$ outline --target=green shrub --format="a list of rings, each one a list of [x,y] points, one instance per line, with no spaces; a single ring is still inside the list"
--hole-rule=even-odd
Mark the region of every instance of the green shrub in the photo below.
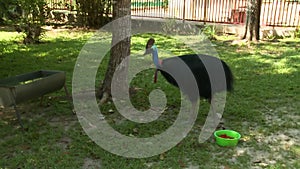
[[[14,20],[19,19],[22,13],[20,5],[19,6],[18,1],[6,0],[1,0],[0,3],[0,25],[4,25],[11,24]]]
[[[216,40],[216,37],[215,37],[217,34],[216,27],[211,25],[205,25],[203,29],[202,28],[202,32],[206,37],[207,39],[212,40]]]
[[[23,14],[17,17],[14,21],[15,26],[17,31],[19,32],[23,32],[25,35],[23,41],[24,44],[32,44],[39,43],[43,32],[41,27],[45,24],[46,16],[47,5],[45,1],[43,0],[17,0],[18,7],[19,5]]]
[[[294,36],[296,38],[300,38],[300,26],[299,26],[295,29]]]

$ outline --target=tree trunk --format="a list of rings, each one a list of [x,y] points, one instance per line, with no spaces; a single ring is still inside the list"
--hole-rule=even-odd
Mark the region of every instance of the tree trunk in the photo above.
[[[257,0],[257,4],[256,8],[257,6],[256,13],[256,17],[255,30],[256,40],[260,40],[260,18],[261,10],[262,0]]]
[[[247,18],[245,26],[245,32],[243,37],[242,38],[242,39],[246,39],[246,38],[250,41],[252,41],[254,36],[256,41],[257,40],[258,41],[260,37],[259,35],[260,33],[260,18],[261,4],[261,0],[250,0],[248,1],[247,14]]]
[[[113,8],[113,16],[114,20],[112,24],[113,29],[112,42],[111,41],[112,46],[110,56],[109,65],[108,65],[104,80],[100,88],[98,93],[98,97],[101,99],[100,103],[104,103],[105,102],[109,99],[111,98],[111,85],[113,76],[115,71],[118,66],[122,71],[127,72],[128,63],[127,63],[120,65],[120,64],[124,58],[129,56],[130,54],[130,44],[131,26],[131,22],[130,17],[126,17],[124,16],[129,16],[131,11],[130,9],[131,1],[129,0],[117,0],[119,1],[114,1]],[[124,79],[117,79],[120,80],[126,80],[126,78],[124,75]]]

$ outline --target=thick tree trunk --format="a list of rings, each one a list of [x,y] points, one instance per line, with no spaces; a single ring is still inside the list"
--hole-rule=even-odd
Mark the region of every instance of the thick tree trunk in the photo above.
[[[257,6],[256,13],[256,17],[255,30],[256,40],[260,40],[260,18],[261,10],[262,0],[257,0]]]
[[[247,14],[247,18],[245,26],[245,32],[243,37],[242,38],[242,39],[246,39],[246,38],[250,41],[252,41],[254,36],[256,41],[257,40],[258,42],[260,35],[259,37],[260,31],[260,18],[261,4],[261,0],[250,0],[248,1]]]
[[[111,50],[109,63],[105,76],[105,78],[99,90],[98,96],[102,100],[99,102],[103,103],[107,101],[111,96],[111,87],[112,79],[117,67],[123,71],[125,72],[127,71],[128,63],[127,63],[120,65],[120,64],[124,58],[129,56],[130,54],[130,44],[131,26],[131,22],[130,17],[124,17],[130,15],[130,7],[131,1],[129,0],[117,0],[119,1],[114,1],[113,8],[113,15],[114,19],[113,24],[112,46]],[[124,79],[117,79],[120,80],[126,80],[125,76]]]

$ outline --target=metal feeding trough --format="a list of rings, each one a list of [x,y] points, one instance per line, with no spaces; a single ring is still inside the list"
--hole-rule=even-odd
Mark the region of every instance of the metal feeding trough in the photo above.
[[[4,79],[0,79],[0,106],[7,107],[14,106],[19,121],[21,126],[23,127],[20,119],[20,115],[16,109],[16,105],[22,102],[35,98],[41,97],[46,94],[59,90],[64,86],[67,96],[69,96],[66,86],[65,87],[66,76],[65,72],[61,71],[43,70],[39,70],[41,71],[37,71],[6,78]]]

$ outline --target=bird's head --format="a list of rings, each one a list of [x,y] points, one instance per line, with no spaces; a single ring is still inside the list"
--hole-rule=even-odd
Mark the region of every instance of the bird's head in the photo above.
[[[152,54],[153,51],[157,51],[157,49],[155,45],[155,40],[152,38],[151,38],[147,41],[146,48],[144,55],[151,54]]]
[[[144,55],[151,54],[152,54],[152,57],[154,65],[158,68],[159,67],[161,67],[161,63],[158,57],[158,50],[154,43],[155,43],[155,40],[152,38],[150,38],[147,43],[146,46],[146,50],[144,54]]]

